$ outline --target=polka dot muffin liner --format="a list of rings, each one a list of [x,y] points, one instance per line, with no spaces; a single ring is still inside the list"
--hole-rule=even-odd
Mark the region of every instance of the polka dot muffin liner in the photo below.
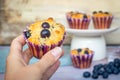
[[[67,21],[69,25],[70,28],[73,29],[88,29],[91,19],[92,18],[87,18],[87,15],[85,15],[84,19],[83,17],[81,18],[76,17],[72,17],[71,13],[67,13],[66,15]],[[84,15],[83,13],[82,15]]]
[[[113,16],[107,12],[105,13],[101,12],[101,15],[99,12],[98,14],[96,13],[98,12],[95,13],[93,14],[92,19],[93,20],[94,28],[97,29],[106,29],[110,28],[113,18]],[[94,16],[94,14],[96,14],[97,14],[98,15],[96,16]]]
[[[71,57],[72,63],[74,67],[82,69],[87,68],[89,68],[91,65],[94,54],[94,52],[91,54],[87,54],[81,55],[79,54],[75,55],[72,53],[71,52]]]
[[[39,59],[44,55],[50,50],[58,46],[61,46],[62,45],[65,38],[66,32],[64,32],[62,36],[61,39],[57,39],[57,42],[55,44],[52,43],[50,45],[45,44],[44,42],[43,44],[35,44],[33,43],[34,41],[32,41],[31,42],[28,40],[29,37],[31,37],[32,34],[30,34],[30,32],[29,32],[29,27],[26,28],[23,33],[24,34],[24,37],[27,44],[31,52],[32,55],[37,58]],[[46,39],[46,36],[42,36],[43,37],[42,39],[44,38],[44,39]],[[42,30],[39,33],[40,34],[42,32],[42,30],[44,30],[44,28],[42,28]],[[50,40],[48,39],[48,35],[47,35],[47,40]],[[44,35],[46,34],[46,32],[44,32]],[[36,22],[35,24],[39,25]],[[53,33],[51,32],[51,36]],[[48,29],[48,28],[45,28],[45,29]],[[52,21],[51,23],[53,23]],[[37,28],[36,30],[38,30]],[[54,42],[54,40],[52,40]],[[40,40],[41,38],[39,39]],[[57,33],[59,33],[57,32]],[[49,21],[48,21],[49,22]],[[32,25],[33,26],[33,25]],[[53,26],[52,26],[53,27]],[[59,36],[59,35],[58,35]],[[40,37],[41,37],[41,36]],[[44,37],[45,37],[45,38]],[[55,38],[54,38],[55,39]],[[36,40],[35,41],[36,41]]]

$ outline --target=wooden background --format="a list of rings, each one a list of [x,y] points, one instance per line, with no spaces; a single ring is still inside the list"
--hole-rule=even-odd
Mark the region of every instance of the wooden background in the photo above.
[[[0,44],[7,45],[5,44],[10,44],[13,38],[14,38],[20,34],[21,34],[23,30],[24,30],[26,26],[37,20],[49,18],[47,17],[53,17],[56,21],[61,23],[67,27],[68,27],[67,21],[66,20],[65,13],[69,11],[83,11],[90,14],[94,11],[96,11],[100,10],[112,12],[115,18],[113,23],[117,25],[118,26],[120,26],[120,6],[119,4],[120,2],[119,0],[59,0],[61,1],[57,0],[0,0]],[[120,30],[116,30],[118,31],[105,35],[105,36],[107,44],[120,44]],[[70,44],[71,40],[71,37],[68,33],[67,36],[65,40],[64,44]]]

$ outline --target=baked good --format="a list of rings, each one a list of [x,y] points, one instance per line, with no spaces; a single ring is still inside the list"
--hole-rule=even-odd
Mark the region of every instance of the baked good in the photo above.
[[[95,29],[106,29],[110,28],[111,22],[112,24],[113,16],[112,14],[108,12],[98,11],[99,12],[95,11],[93,13],[92,20],[93,18],[93,22]]]
[[[95,51],[93,51],[88,48],[77,48],[79,49],[75,49],[71,50],[71,56],[72,62],[74,67],[81,68],[81,69],[84,68],[89,68],[91,64],[93,58],[94,52]]]
[[[88,27],[90,23],[91,18],[90,15],[84,13],[76,12],[71,11],[71,12],[66,13],[66,17],[70,28],[75,29],[88,29]]]
[[[66,35],[65,29],[63,25],[59,23],[57,23],[52,19],[54,18],[49,18],[45,20],[41,20],[36,22],[32,24],[24,30],[24,36],[29,48],[33,55],[35,57],[40,59],[45,53],[57,46],[61,46],[63,42],[63,41],[65,38],[65,33]]]

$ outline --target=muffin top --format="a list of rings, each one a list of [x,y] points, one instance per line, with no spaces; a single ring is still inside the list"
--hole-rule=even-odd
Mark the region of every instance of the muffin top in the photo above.
[[[27,28],[24,32],[25,36],[25,37],[28,41],[29,42],[30,42],[37,45],[47,45],[56,44],[62,40],[63,40],[65,33],[65,29],[63,25],[59,23],[57,23],[52,19],[54,18],[49,18],[46,20],[41,20],[36,22],[32,24],[28,27]]]
[[[80,47],[79,49],[75,49],[71,50],[71,54],[74,55],[82,55],[89,54],[93,54],[93,51],[88,48],[83,48],[81,49]]]
[[[108,12],[98,11],[99,12],[95,11],[93,13],[94,18],[95,17],[101,17],[112,16],[112,14]]]
[[[74,18],[81,18],[90,19],[90,15],[83,13],[79,12],[75,12],[71,11],[72,12],[68,12],[67,15],[68,16]]]

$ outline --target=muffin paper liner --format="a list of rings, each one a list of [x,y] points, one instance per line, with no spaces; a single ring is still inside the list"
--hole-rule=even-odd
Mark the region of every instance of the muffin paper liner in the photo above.
[[[46,45],[38,45],[34,44],[31,42],[29,42],[25,35],[26,30],[23,32],[24,36],[24,37],[28,46],[30,50],[32,55],[37,58],[39,59],[50,50],[56,47],[57,46],[61,46],[65,38],[66,32],[64,34],[63,39],[56,44],[51,44],[50,46]]]
[[[105,17],[94,17],[93,15],[92,20],[93,18],[93,22],[95,29],[106,29],[110,28],[111,22],[112,24],[113,16]]]
[[[66,15],[68,23],[70,28],[75,29],[88,29],[88,27],[90,23],[91,20],[87,18],[79,19],[81,18],[73,18],[68,15]]]
[[[84,68],[89,68],[91,65],[94,54],[90,54],[80,55],[72,55],[71,53],[71,57],[72,61],[74,67],[81,68],[81,69]]]

